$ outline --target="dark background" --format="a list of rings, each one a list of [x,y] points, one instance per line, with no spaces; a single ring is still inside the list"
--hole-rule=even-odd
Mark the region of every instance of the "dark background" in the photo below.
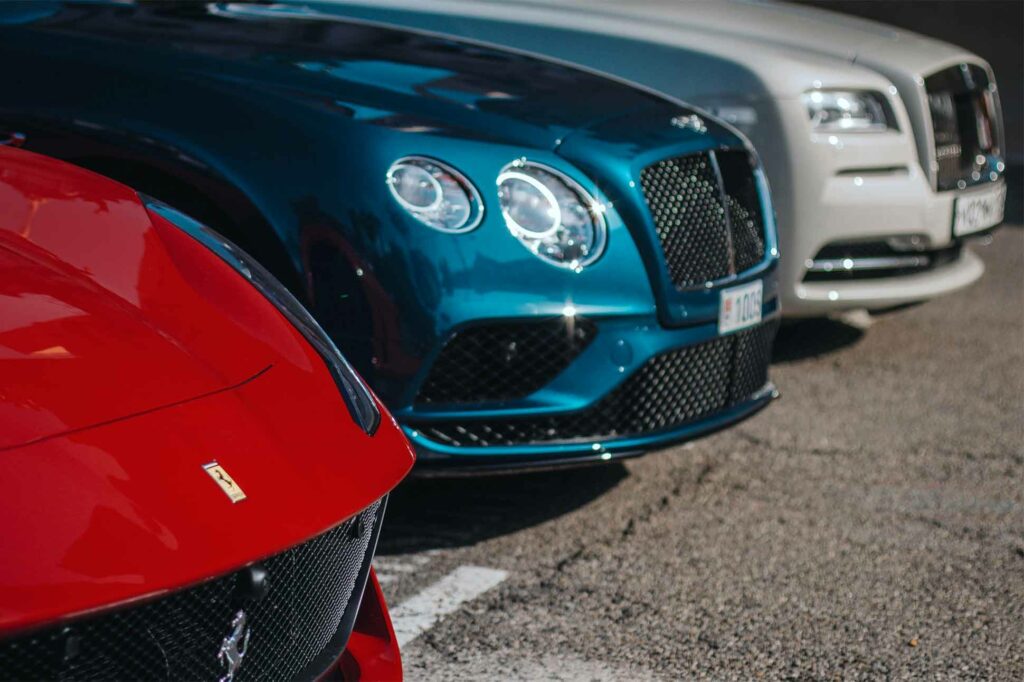
[[[1024,163],[1024,57],[1024,0],[797,0],[802,3],[887,23],[959,45],[977,54],[989,62],[995,71],[1003,108],[1007,141],[1006,158],[1012,164]]]

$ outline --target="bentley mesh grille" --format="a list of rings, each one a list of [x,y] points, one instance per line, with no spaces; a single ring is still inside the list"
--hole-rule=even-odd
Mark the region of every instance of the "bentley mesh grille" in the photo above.
[[[724,192],[726,198],[733,246],[734,268],[737,272],[742,272],[759,264],[765,257],[765,246],[764,224],[759,193],[753,169],[753,162],[748,153],[744,151],[728,150],[715,151],[721,174]]]
[[[542,388],[566,368],[596,338],[597,326],[585,319],[575,318],[570,326],[565,317],[540,322],[488,324],[469,328],[455,334],[446,344],[434,363],[417,396],[418,403],[448,403],[455,404],[511,400],[522,398]]]
[[[764,223],[752,159],[746,151],[724,150],[662,160],[641,171],[641,184],[671,281],[679,289],[692,288],[756,266],[765,256]]]
[[[775,320],[749,330],[668,352],[650,359],[623,383],[589,408],[574,413],[537,417],[425,422],[414,425],[425,437],[447,445],[474,447],[573,442],[627,437],[674,429],[698,419],[712,415],[749,398],[767,383],[771,348],[777,327]]]
[[[217,655],[239,609],[244,609],[251,636],[242,664],[234,676],[235,681],[292,679],[321,655],[340,656],[345,642],[338,643],[339,630],[369,548],[382,502],[377,502],[349,521],[307,542],[260,562],[267,575],[268,592],[260,599],[245,603],[239,601],[238,585],[245,570],[230,574],[143,604],[72,621],[69,625],[36,631],[26,636],[0,641],[0,678],[22,680],[60,680],[64,682],[103,680],[216,680],[226,675]]]

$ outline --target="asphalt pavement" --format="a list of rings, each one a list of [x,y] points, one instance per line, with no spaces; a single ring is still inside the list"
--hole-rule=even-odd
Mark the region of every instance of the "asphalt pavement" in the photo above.
[[[402,637],[407,679],[675,680],[699,677],[716,679],[959,678],[1024,679],[1024,228],[1009,224],[997,232],[991,245],[974,247],[989,269],[982,281],[964,292],[887,314],[797,323],[781,329],[772,372],[783,397],[759,415],[726,432],[628,462],[572,471],[476,479],[415,480],[403,485],[392,499],[378,561],[386,595],[402,626],[428,603],[438,608]],[[452,595],[452,585],[468,582],[481,586]]]

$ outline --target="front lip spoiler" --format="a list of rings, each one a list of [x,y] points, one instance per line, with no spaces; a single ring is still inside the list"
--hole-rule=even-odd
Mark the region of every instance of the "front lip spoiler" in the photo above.
[[[640,445],[631,444],[638,438],[623,438],[618,441],[602,441],[602,450],[595,452],[587,448],[576,454],[555,454],[547,456],[534,454],[486,455],[442,455],[417,446],[417,463],[412,472],[412,476],[423,478],[449,478],[470,476],[512,474],[589,466],[637,457],[656,449],[664,449],[670,446],[704,437],[725,429],[759,412],[780,396],[779,389],[770,381],[756,393],[745,401],[695,424],[686,424],[674,430],[646,437],[647,443]],[[513,452],[519,448],[512,446],[493,449]],[[565,444],[552,444],[552,450]]]

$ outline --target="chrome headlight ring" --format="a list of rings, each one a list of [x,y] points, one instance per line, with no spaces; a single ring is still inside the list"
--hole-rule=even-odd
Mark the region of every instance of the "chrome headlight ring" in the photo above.
[[[541,164],[520,159],[505,166],[497,177],[498,197],[506,227],[526,248],[543,260],[553,265],[578,271],[597,260],[603,253],[607,240],[607,227],[604,216],[604,206],[598,202],[577,182],[557,169]]]
[[[447,164],[436,159],[422,156],[406,156],[393,162],[386,173],[386,182],[393,198],[411,216],[431,228],[448,233],[464,233],[475,229],[482,220],[484,211],[481,197],[473,184],[459,171]]]

